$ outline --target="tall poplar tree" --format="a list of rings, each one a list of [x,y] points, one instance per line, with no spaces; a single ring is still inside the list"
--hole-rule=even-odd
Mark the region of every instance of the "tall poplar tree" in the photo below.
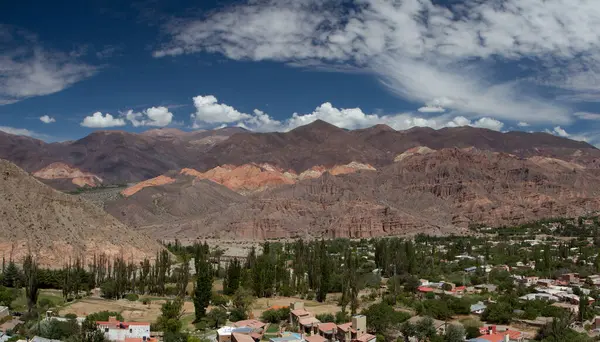
[[[194,295],[195,317],[195,321],[198,322],[206,316],[206,310],[209,305],[212,294],[213,273],[210,262],[208,259],[208,255],[203,253],[199,253],[195,256],[200,259],[196,261],[196,283]]]

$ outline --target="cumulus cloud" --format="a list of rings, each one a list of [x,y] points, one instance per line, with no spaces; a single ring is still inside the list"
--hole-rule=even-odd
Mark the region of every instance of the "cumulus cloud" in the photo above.
[[[55,118],[51,117],[48,115],[44,115],[39,118],[41,122],[48,124],[56,122]]]
[[[551,130],[546,129],[545,131],[548,133],[556,135],[561,137],[568,138],[573,140],[582,141],[586,141],[586,142],[590,140],[590,138],[584,134],[575,135],[568,133],[565,129],[560,126],[556,126]]]
[[[230,123],[252,118],[252,116],[248,114],[242,113],[230,106],[225,104],[220,104],[215,96],[209,95],[205,96],[197,96],[193,98],[194,105],[197,111],[191,115],[194,127],[201,127],[208,123],[208,124],[219,123]]]
[[[135,112],[132,110],[127,111],[125,114],[125,118],[132,123],[133,127],[145,126],[149,126],[164,127],[170,124],[173,119],[173,115],[167,107],[162,106],[158,107],[152,107],[147,109],[142,112]]]
[[[121,118],[116,118],[107,112],[104,116],[101,112],[96,112],[89,116],[85,117],[83,121],[80,124],[81,126],[91,128],[103,128],[114,127],[125,126],[126,124],[125,120]]]
[[[357,129],[369,127],[378,124],[385,124],[398,130],[408,129],[414,127],[431,127],[437,129],[445,127],[471,126],[496,130],[501,130],[504,124],[494,118],[482,117],[474,121],[462,116],[453,116],[446,114],[428,118],[416,116],[412,113],[402,113],[387,115],[370,114],[366,113],[360,108],[336,108],[331,103],[327,102],[317,107],[310,113],[294,113],[288,119],[282,120],[275,119],[263,111],[256,109],[251,114],[243,113],[226,104],[217,104],[221,107],[226,108],[228,113],[236,113],[237,120],[232,120],[231,116],[223,115],[220,122],[215,115],[212,124],[230,124],[247,129],[260,132],[273,131],[288,131],[300,126],[306,125],[318,120],[323,120],[342,128],[349,129]],[[197,116],[192,115],[192,125],[197,127],[201,124],[205,127],[206,120],[197,121]],[[213,98],[213,96],[204,96]]]
[[[72,85],[93,75],[98,71],[97,67],[85,63],[77,59],[77,57],[65,52],[47,49],[42,46],[34,35],[5,25],[0,25],[0,30],[5,33],[0,39],[3,48],[0,52],[0,105],[11,104],[32,97],[52,94],[64,90]]]
[[[542,7],[539,0],[517,0],[491,1],[466,0],[452,5],[442,5],[431,0],[353,0],[352,11],[339,0],[264,0],[226,7],[202,18],[179,20],[167,26],[168,41],[153,53],[156,58],[204,51],[219,53],[236,60],[273,60],[295,65],[343,70],[348,67],[363,69],[379,77],[386,86],[403,98],[428,104],[424,108],[437,107],[458,111],[470,117],[492,116],[499,119],[566,125],[572,121],[571,103],[566,98],[576,101],[600,101],[600,31],[594,29],[600,25],[600,2],[583,0],[546,0]],[[538,85],[557,88],[558,100],[540,95]],[[502,72],[506,65],[527,65],[517,77]]]

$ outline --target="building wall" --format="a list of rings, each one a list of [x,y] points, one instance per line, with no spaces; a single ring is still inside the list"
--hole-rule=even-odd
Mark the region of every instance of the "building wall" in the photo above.
[[[9,315],[9,311],[8,307],[0,306],[0,318],[3,318]]]

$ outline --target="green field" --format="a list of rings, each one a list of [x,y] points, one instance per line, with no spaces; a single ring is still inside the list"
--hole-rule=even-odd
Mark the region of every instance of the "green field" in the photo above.
[[[59,307],[65,304],[65,301],[63,297],[61,292],[57,290],[40,290],[38,298],[38,303],[43,300],[48,300],[52,303],[49,308]],[[22,312],[27,311],[27,300],[25,295],[25,291],[26,290],[22,289],[18,298],[13,301],[12,306],[14,311]]]

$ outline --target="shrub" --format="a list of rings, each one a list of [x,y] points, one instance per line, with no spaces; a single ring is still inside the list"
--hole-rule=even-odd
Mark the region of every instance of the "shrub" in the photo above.
[[[324,323],[335,322],[335,318],[333,314],[327,313],[322,314],[316,315],[316,318],[320,321]]]
[[[65,318],[70,319],[77,319],[77,315],[73,313],[69,313],[65,315]]]
[[[152,301],[150,300],[152,299],[145,297],[147,298],[144,298],[141,300],[144,305],[150,305]]]
[[[280,309],[272,309],[264,311],[261,317],[264,321],[266,321],[270,323],[279,323],[288,319],[289,315],[289,308],[282,308]]]
[[[213,293],[211,297],[211,304],[215,306],[223,306],[228,304],[229,303],[229,299],[226,296],[215,293]]]
[[[136,294],[132,293],[125,295],[125,299],[127,299],[129,301],[137,301],[139,298],[140,297]]]

